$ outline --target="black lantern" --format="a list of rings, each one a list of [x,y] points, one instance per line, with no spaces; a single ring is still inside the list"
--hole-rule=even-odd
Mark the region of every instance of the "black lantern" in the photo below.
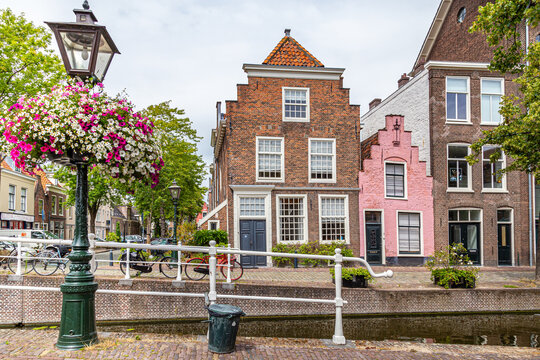
[[[168,188],[172,197],[173,201],[178,201],[180,195],[181,187],[177,185],[175,180],[174,179],[172,185]]]
[[[104,78],[110,63],[114,55],[120,53],[109,34],[105,26],[95,24],[98,20],[89,8],[88,2],[85,0],[83,4],[83,9],[73,9],[76,16],[76,22],[45,22],[54,33],[59,46],[63,62],[67,72],[71,76],[77,76],[83,79],[91,79],[96,82],[101,82]]]

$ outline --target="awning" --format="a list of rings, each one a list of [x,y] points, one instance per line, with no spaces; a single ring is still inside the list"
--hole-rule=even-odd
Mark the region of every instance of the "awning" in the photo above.
[[[2,220],[22,221],[29,222],[34,222],[34,216],[30,215],[26,215],[10,213],[0,213],[1,219]]]

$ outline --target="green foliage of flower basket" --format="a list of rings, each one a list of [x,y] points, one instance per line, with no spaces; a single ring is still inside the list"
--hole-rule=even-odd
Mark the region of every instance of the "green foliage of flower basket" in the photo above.
[[[479,268],[471,267],[472,263],[467,255],[467,251],[462,244],[455,244],[435,252],[433,256],[429,258],[425,265],[431,272],[431,279],[435,284],[447,288],[463,285],[467,288],[474,288],[478,277]]]
[[[347,248],[346,242],[333,242],[325,244],[321,244],[316,242],[309,242],[301,245],[293,244],[286,244],[280,243],[272,248],[272,252],[285,253],[295,253],[295,251],[299,254],[335,256],[335,248],[341,248],[343,257],[352,257],[353,255],[352,250]],[[280,267],[289,266],[293,267],[294,258],[274,256],[272,256],[275,265]],[[299,264],[306,267],[313,266],[323,266],[328,264],[328,261],[324,260],[310,259],[300,259]]]
[[[364,277],[366,281],[373,280],[373,278],[367,269],[363,268],[353,268],[343,267],[342,270],[342,279],[347,280],[352,280],[354,275],[358,276],[362,276]],[[334,269],[333,267],[329,269],[332,279],[335,279],[335,267]]]

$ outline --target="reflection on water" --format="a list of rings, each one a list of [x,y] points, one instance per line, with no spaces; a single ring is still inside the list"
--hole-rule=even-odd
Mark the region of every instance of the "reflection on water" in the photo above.
[[[478,315],[405,316],[395,317],[344,317],[344,333],[346,338],[352,340],[401,340],[455,344],[499,345],[527,347],[539,347],[540,321],[540,315],[502,314],[486,314]],[[239,330],[238,336],[298,338],[332,338],[334,330],[334,318],[281,318],[267,319],[243,318]],[[103,331],[121,331],[132,327],[136,332],[156,333],[196,334],[201,335],[206,334],[208,325],[197,321],[174,321],[163,323],[152,323],[146,322],[139,324],[104,326],[98,327]]]

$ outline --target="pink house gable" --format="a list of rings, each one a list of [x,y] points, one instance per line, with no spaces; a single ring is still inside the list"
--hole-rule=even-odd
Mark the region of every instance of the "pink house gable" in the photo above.
[[[404,130],[404,117],[399,115],[387,115],[386,120],[386,127],[362,142],[362,169],[359,173],[360,241],[360,254],[371,263],[410,265],[422,264],[425,257],[432,255],[434,248],[434,228],[432,186],[432,177],[426,175],[426,163],[419,161],[418,147],[411,146],[411,133]],[[394,176],[385,174],[387,167],[389,174],[399,174]],[[380,251],[376,250],[378,241],[380,245]],[[402,220],[398,228],[398,219]]]

